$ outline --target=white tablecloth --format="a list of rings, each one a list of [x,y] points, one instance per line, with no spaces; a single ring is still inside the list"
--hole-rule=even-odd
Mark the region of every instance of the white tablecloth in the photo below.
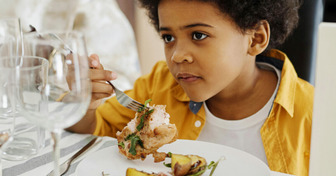
[[[10,161],[2,160],[2,168],[3,176],[15,176],[19,175],[26,176],[44,176],[48,174],[53,168],[52,149],[50,137],[46,139],[46,147],[40,151],[38,155],[31,158],[27,160],[21,161]],[[93,136],[87,135],[64,132],[62,135],[60,142],[61,150],[61,154],[60,163],[63,163],[66,159],[70,158],[73,154],[79,150],[88,143]],[[110,146],[117,145],[117,141],[113,138],[107,137],[99,137],[95,145],[91,147],[91,149],[86,152],[81,156],[74,161],[73,162],[69,170],[64,176],[75,176],[76,168],[81,161],[89,154],[102,149]],[[271,172],[271,176],[290,176],[290,175],[277,172]]]

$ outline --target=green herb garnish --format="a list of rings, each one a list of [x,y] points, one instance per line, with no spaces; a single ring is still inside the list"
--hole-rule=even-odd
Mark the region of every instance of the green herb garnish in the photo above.
[[[168,152],[167,155],[167,157],[171,158],[172,157],[172,153],[170,152]]]
[[[143,114],[140,119],[140,122],[138,126],[136,127],[139,132],[143,127],[144,125],[144,122],[145,114]]]
[[[190,175],[187,176],[199,176],[203,174],[206,170],[207,169],[202,169],[204,170],[201,170],[198,172],[194,174]]]
[[[145,101],[144,105],[146,108],[149,103],[150,101],[151,103],[152,99],[149,99]]]
[[[139,137],[138,144],[143,148],[144,148],[143,143],[143,142]]]
[[[145,114],[143,114],[140,118],[140,122],[138,126],[136,127],[139,132],[143,127],[144,125],[144,119],[148,117],[148,115],[152,113],[154,110],[155,109],[153,109],[146,111]]]
[[[131,145],[129,151],[129,153],[133,154],[131,155],[136,155],[136,149],[135,149],[137,144],[138,144],[142,147],[143,147],[143,143],[140,138],[139,136],[138,136],[134,133],[129,135],[125,138],[126,142],[127,140],[131,140]]]
[[[145,112],[146,117],[147,116],[153,112],[154,110],[155,109],[150,109],[152,110],[148,110],[147,112]]]
[[[219,162],[225,159],[226,158],[222,156],[217,162],[213,162],[213,161],[208,165],[208,169],[211,169],[210,175],[208,176],[212,176],[212,175],[214,172]]]
[[[119,142],[118,145],[119,146],[121,146],[124,150],[125,146],[123,142]]]
[[[139,107],[137,111],[137,112],[141,112],[146,108],[144,106],[140,107]]]
[[[129,140],[135,136],[137,135],[134,133],[133,133],[129,135],[124,139],[125,141]]]
[[[163,165],[169,168],[171,168],[171,163],[167,163],[163,162]]]
[[[139,108],[138,108],[137,112],[141,112],[144,111],[150,101],[151,101],[153,100],[149,99],[145,101],[144,106],[143,106]]]
[[[213,176],[212,175],[214,172],[219,162],[225,159],[224,157],[221,157],[217,162],[211,161],[209,165],[206,166],[206,168],[194,174],[190,175],[191,176],[199,176],[203,174],[207,169],[211,169],[211,171],[209,175],[209,176]]]

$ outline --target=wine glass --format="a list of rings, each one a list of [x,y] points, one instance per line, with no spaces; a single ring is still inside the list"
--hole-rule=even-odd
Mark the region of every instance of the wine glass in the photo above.
[[[21,37],[21,31],[20,20],[17,18],[0,18],[0,57],[4,56],[5,57],[19,55],[19,44],[21,40],[20,35]],[[9,117],[13,115],[12,110],[15,110],[15,108],[12,109],[11,104],[9,97],[5,94],[4,93],[2,88],[0,91],[0,116],[1,120],[7,119]]]
[[[73,125],[81,119],[87,111],[91,98],[91,82],[88,75],[89,74],[88,57],[84,37],[81,33],[75,32],[50,32],[40,33],[34,32],[24,36],[25,55],[38,56],[47,58],[49,62],[48,69],[48,75],[46,84],[41,84],[36,80],[27,81],[25,75],[21,73],[19,80],[25,80],[20,82],[20,88],[19,92],[24,95],[35,95],[40,98],[21,98],[19,104],[26,118],[32,122],[41,126],[51,132],[51,136],[54,142],[53,150],[54,162],[54,175],[59,175],[59,140],[62,130]],[[32,73],[31,77],[36,77],[40,76]]]
[[[0,18],[0,56],[14,56],[22,54],[22,48],[23,50],[22,41],[22,36],[23,34],[21,26],[20,19],[18,18],[13,18],[10,17],[6,18]]]

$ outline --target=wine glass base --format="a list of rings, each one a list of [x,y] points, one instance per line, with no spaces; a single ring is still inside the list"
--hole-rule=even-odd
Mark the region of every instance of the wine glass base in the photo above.
[[[6,160],[15,161],[23,160],[27,159],[32,156],[38,153],[38,147],[35,141],[31,139],[27,138],[18,137],[14,137],[13,140],[6,144],[2,150],[2,158]]]

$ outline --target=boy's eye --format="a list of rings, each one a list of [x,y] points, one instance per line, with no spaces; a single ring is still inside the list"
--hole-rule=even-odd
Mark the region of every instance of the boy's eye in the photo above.
[[[163,39],[165,43],[169,43],[175,40],[173,36],[171,35],[163,35],[162,38]]]
[[[205,39],[208,35],[198,32],[194,32],[192,35],[193,40],[201,40]]]

